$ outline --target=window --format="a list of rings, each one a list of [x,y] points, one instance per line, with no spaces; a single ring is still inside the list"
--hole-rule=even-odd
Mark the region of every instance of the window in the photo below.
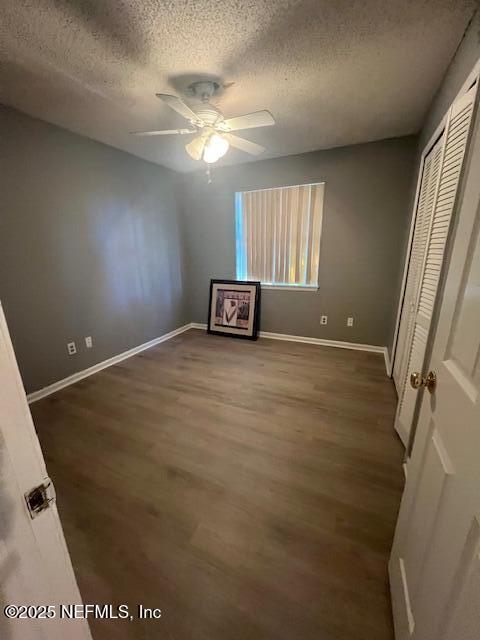
[[[238,280],[259,280],[263,284],[284,287],[317,287],[324,192],[324,183],[240,192],[236,192],[236,268]]]

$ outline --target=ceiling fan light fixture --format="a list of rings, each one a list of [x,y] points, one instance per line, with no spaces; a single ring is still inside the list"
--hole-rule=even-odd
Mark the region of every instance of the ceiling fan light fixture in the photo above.
[[[225,119],[220,109],[208,102],[218,89],[220,85],[211,79],[199,82],[193,83],[190,88],[192,93],[201,101],[200,105],[196,104],[193,108],[186,104],[179,96],[157,93],[157,97],[170,108],[182,116],[189,122],[189,126],[181,129],[156,130],[131,132],[136,136],[151,137],[168,135],[199,134],[185,145],[185,149],[188,155],[195,161],[203,161],[209,165],[216,162],[225,155],[230,147],[234,148],[254,156],[258,156],[266,151],[264,147],[250,140],[232,134],[231,132],[274,125],[275,121],[271,113],[267,109]]]
[[[216,162],[222,157],[226,154],[230,146],[228,140],[216,133],[213,133],[209,138],[205,146],[203,155],[203,159],[207,164],[211,164]]]

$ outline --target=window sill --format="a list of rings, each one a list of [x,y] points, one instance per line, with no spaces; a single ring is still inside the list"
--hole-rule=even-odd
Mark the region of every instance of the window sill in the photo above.
[[[290,285],[277,285],[263,284],[262,282],[261,287],[262,290],[277,290],[290,291],[313,292],[318,292],[319,288],[318,286]]]

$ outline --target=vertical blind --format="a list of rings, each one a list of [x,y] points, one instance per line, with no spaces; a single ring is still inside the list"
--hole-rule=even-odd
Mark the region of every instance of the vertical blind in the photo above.
[[[317,286],[324,193],[324,183],[241,192],[236,193],[236,232],[237,280],[258,280],[266,284],[298,286]]]

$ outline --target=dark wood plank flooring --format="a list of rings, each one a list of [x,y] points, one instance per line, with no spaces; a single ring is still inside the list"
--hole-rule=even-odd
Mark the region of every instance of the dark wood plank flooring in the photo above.
[[[92,621],[93,640],[389,640],[393,638],[386,566],[402,489],[402,448],[392,429],[396,397],[391,381],[386,378],[383,358],[377,354],[263,339],[253,342],[210,336],[201,331],[192,330],[37,402],[31,406],[48,467],[56,486],[60,513],[84,603],[127,603],[135,613],[137,603],[162,609],[161,620]]]

